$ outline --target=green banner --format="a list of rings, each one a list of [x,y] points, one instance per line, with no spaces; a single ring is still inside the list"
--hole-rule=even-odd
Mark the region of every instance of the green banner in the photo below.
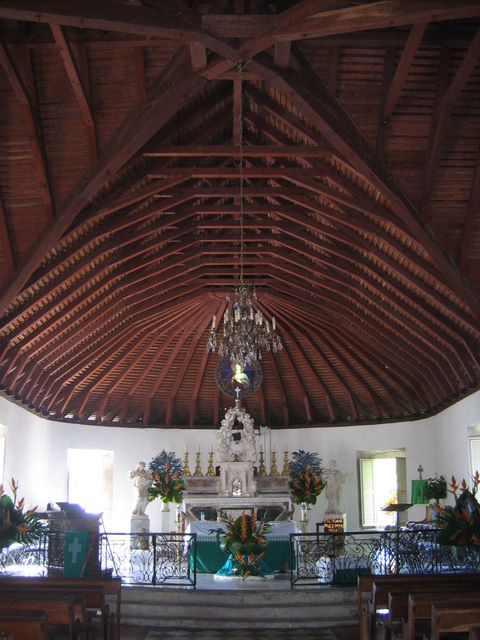
[[[88,531],[83,531],[77,532],[71,531],[65,532],[64,561],[64,577],[81,577],[83,574],[83,570],[86,559],[87,548],[88,544]]]

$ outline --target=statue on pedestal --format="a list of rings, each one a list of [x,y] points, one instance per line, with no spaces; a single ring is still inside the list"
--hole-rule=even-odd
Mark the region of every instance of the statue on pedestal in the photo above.
[[[146,463],[142,461],[139,461],[136,469],[129,472],[129,479],[133,480],[133,484],[136,494],[136,501],[131,515],[141,516],[145,516],[145,511],[148,504],[148,490],[152,483],[152,475],[149,469],[146,469]]]
[[[325,493],[327,500],[327,506],[326,513],[331,514],[337,514],[341,513],[340,506],[340,495],[342,486],[348,476],[348,474],[343,473],[336,468],[336,461],[332,460],[328,468],[325,469],[323,474],[326,480],[326,486]]]

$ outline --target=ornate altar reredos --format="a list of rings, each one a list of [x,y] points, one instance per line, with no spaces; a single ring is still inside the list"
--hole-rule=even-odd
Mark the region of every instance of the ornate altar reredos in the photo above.
[[[254,428],[254,421],[246,411],[240,407],[238,400],[235,407],[228,410],[216,435],[217,443],[213,461],[220,467],[220,481],[219,494],[223,496],[256,496],[257,487],[254,478],[254,468],[257,458]]]
[[[204,513],[208,519],[218,518],[220,512],[251,511],[261,515],[268,509],[271,520],[287,519],[293,513],[288,484],[288,477],[280,475],[272,476],[257,474],[259,466],[254,420],[241,406],[239,398],[234,406],[227,411],[216,436],[216,444],[213,455],[217,476],[185,477],[186,489],[182,508],[188,520],[196,520]]]

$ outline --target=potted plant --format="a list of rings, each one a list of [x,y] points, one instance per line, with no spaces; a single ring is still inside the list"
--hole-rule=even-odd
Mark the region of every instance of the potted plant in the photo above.
[[[440,529],[438,536],[438,542],[445,545],[466,546],[480,547],[480,506],[476,498],[477,493],[480,482],[480,476],[478,470],[473,477],[473,485],[471,491],[464,480],[459,485],[452,475],[450,486],[450,490],[455,499],[455,506],[450,506],[440,507],[437,522]]]
[[[316,453],[307,452],[300,450],[292,453],[292,459],[289,464],[289,469],[290,479],[289,484],[295,504],[314,505],[318,497],[326,486],[326,483],[323,478],[323,470],[321,466],[321,461]]]
[[[438,505],[440,501],[438,500],[447,498],[447,483],[445,478],[442,474],[440,477],[428,478],[425,485],[423,489],[423,493],[426,499],[434,499]]]
[[[244,512],[237,518],[222,514],[221,520],[226,526],[226,530],[213,530],[220,539],[220,549],[230,554],[224,566],[216,574],[220,576],[236,576],[244,578],[251,576],[263,576],[268,569],[263,561],[267,544],[265,535],[270,529],[268,523],[263,520],[257,520],[255,513],[248,515]]]
[[[6,494],[3,484],[0,485],[0,549],[3,549],[16,542],[23,544],[30,544],[40,539],[47,530],[36,513],[36,507],[29,510],[24,509],[25,498],[17,499],[18,485],[12,477],[10,485],[12,497]]]
[[[152,475],[152,485],[149,489],[149,501],[152,501],[158,497],[160,497],[163,503],[173,502],[178,504],[182,502],[182,496],[185,489],[185,483],[181,476],[183,471],[181,460],[175,457],[175,453],[163,451],[151,460],[149,465]]]

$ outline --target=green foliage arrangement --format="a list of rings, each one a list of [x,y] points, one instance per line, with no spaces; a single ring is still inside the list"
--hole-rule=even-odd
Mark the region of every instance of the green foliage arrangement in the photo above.
[[[40,539],[46,530],[38,515],[35,511],[37,509],[24,510],[24,498],[17,499],[18,487],[16,481],[12,478],[10,485],[12,497],[6,494],[3,484],[0,485],[0,548],[5,548],[16,542],[24,544],[30,544]]]
[[[442,474],[440,477],[428,478],[425,485],[423,489],[423,495],[428,499],[435,499],[438,503],[439,499],[443,499],[447,497],[447,483],[445,478]]]
[[[164,503],[172,502],[179,504],[182,500],[183,491],[186,489],[185,483],[181,475],[183,471],[180,459],[176,458],[174,452],[169,452],[163,451],[151,460],[149,467],[152,472],[152,485],[148,491],[148,497],[151,502],[159,496]]]
[[[271,529],[265,520],[257,520],[255,514],[250,516],[244,513],[236,518],[222,514],[221,520],[226,524],[226,531],[220,530],[214,530],[220,538],[220,548],[225,552],[231,554],[231,570],[234,575],[244,578],[250,575],[256,576],[262,575],[261,564],[264,557],[267,544],[265,536]]]
[[[451,491],[455,498],[455,507],[447,506],[439,508],[436,524],[440,529],[437,540],[440,544],[462,546],[480,546],[480,506],[476,498],[476,496],[480,482],[480,476],[478,470],[473,477],[473,485],[471,491],[463,478],[459,485],[453,475],[450,483]]]
[[[323,470],[321,466],[321,461],[318,457],[318,454],[301,450],[292,453],[292,460],[289,464],[290,479],[289,484],[295,504],[305,503],[313,506],[326,485],[326,483],[323,478]]]

